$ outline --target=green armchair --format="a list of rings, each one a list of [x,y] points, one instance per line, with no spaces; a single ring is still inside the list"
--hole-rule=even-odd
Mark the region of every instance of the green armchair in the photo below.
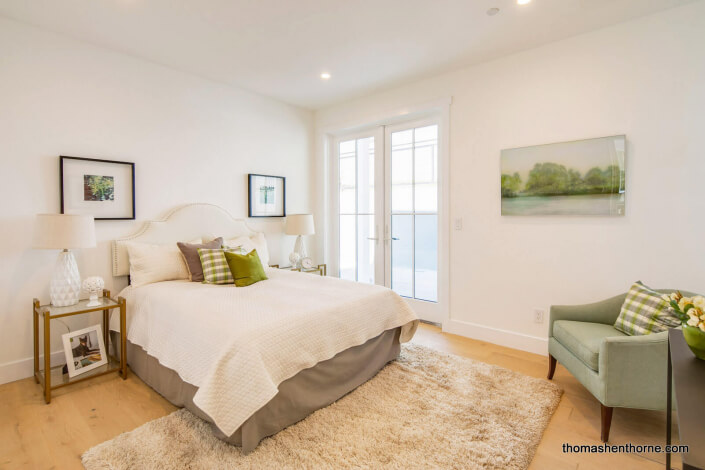
[[[574,306],[551,306],[549,325],[549,364],[548,379],[552,380],[557,362],[561,364],[596,397],[601,404],[601,438],[604,443],[608,441],[614,407],[666,410],[666,388],[668,333],[664,332],[640,336],[628,336],[613,327],[626,297],[626,293],[596,303]],[[669,293],[675,290],[658,290],[663,293]],[[696,294],[682,292],[688,297]]]

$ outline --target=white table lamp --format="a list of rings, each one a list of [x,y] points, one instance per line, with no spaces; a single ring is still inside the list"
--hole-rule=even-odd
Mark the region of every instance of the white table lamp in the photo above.
[[[81,286],[80,276],[74,255],[69,249],[87,248],[96,246],[94,217],[82,215],[43,214],[37,214],[34,236],[33,249],[61,249],[51,281],[50,286],[51,305],[56,306],[69,306],[78,303]]]
[[[306,257],[306,251],[302,236],[315,234],[314,220],[312,214],[295,214],[293,215],[288,215],[286,222],[285,233],[289,235],[297,235],[297,237],[292,255],[290,256],[290,260],[296,260],[296,262],[292,261],[295,267],[300,267],[301,260]]]

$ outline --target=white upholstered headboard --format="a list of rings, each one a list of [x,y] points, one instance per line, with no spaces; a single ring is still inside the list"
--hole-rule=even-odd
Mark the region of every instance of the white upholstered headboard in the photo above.
[[[169,212],[162,220],[150,221],[146,222],[138,232],[126,237],[114,240],[112,244],[112,263],[114,276],[124,276],[129,274],[129,261],[125,242],[135,242],[161,244],[192,240],[201,237],[205,242],[220,236],[227,239],[245,235],[251,235],[255,233],[247,224],[244,219],[235,219],[224,209],[216,205],[203,203],[195,203],[178,207]]]

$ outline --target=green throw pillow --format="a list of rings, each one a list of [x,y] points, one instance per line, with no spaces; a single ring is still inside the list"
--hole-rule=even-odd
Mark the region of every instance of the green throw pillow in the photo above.
[[[665,331],[671,328],[678,327],[682,322],[673,314],[669,305],[661,296],[662,294],[646,286],[639,280],[632,285],[621,308],[620,314],[613,327],[629,335],[645,335]]]
[[[257,282],[268,279],[265,273],[258,254],[256,250],[253,250],[249,253],[244,255],[231,252],[225,252],[225,257],[236,286],[241,287],[248,286]]]
[[[220,248],[214,249],[199,248],[198,252],[201,262],[204,278],[203,283],[214,284],[233,284],[234,280],[225,257],[225,253],[229,253],[229,251]]]

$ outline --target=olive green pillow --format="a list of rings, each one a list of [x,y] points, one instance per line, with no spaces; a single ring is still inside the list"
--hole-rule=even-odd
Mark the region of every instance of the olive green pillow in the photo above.
[[[225,256],[236,286],[241,287],[248,286],[260,281],[268,279],[265,273],[259,257],[256,250],[252,251],[244,255],[225,251]]]

